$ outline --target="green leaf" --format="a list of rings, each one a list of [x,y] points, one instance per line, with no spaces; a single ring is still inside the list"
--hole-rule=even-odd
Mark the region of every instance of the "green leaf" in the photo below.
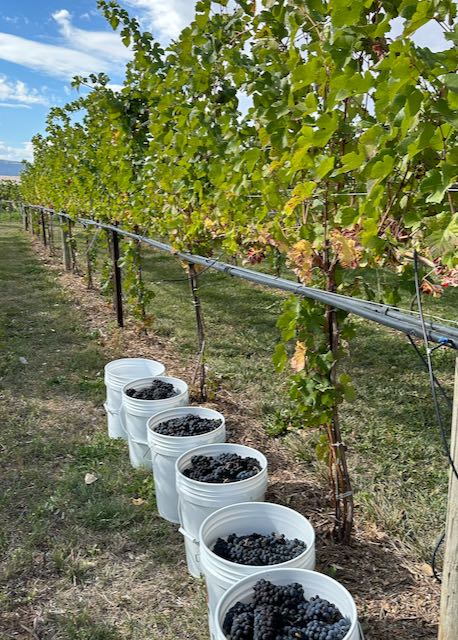
[[[288,355],[285,347],[283,343],[278,343],[275,348],[274,354],[273,354],[272,359],[274,366],[278,373],[284,370],[288,362]]]
[[[353,151],[347,154],[346,154],[341,157],[342,166],[340,168],[333,172],[332,176],[334,177],[361,167],[364,164],[365,157]]]
[[[261,149],[255,147],[248,150],[244,153],[243,159],[246,165],[248,172],[250,173],[253,171],[254,167],[259,159],[261,155]]]
[[[455,93],[458,93],[458,74],[456,73],[450,73],[441,77],[441,78],[444,83],[449,89]]]

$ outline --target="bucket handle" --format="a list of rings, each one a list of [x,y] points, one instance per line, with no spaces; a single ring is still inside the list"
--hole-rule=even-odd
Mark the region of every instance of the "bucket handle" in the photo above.
[[[178,498],[177,509],[180,522],[179,532],[193,544],[199,546],[199,540],[197,539],[187,531],[183,527],[182,509],[181,500],[179,496]],[[200,553],[194,553],[194,558],[197,564],[200,564]]]
[[[181,527],[180,527],[178,531],[187,539],[194,545],[200,546],[199,545],[199,541],[193,536],[191,534]],[[192,554],[196,563],[200,565],[200,553],[197,552]]]
[[[108,413],[111,415],[119,415],[120,413],[120,411],[116,411],[110,408],[108,404],[108,403],[105,402],[103,406],[107,414]]]

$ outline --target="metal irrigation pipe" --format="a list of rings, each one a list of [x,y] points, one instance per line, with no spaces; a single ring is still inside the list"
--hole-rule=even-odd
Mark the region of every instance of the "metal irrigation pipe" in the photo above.
[[[296,295],[309,298],[326,305],[334,307],[409,335],[422,338],[424,334],[421,324],[418,319],[399,311],[394,307],[350,297],[305,286],[286,279],[256,272],[246,268],[235,266],[214,259],[175,250],[168,244],[158,241],[121,229],[117,226],[98,222],[91,219],[77,218],[76,220],[86,226],[93,226],[109,230],[130,238],[141,241],[154,248],[168,253],[190,264],[198,264],[208,268],[264,286],[292,293]],[[429,341],[442,344],[458,350],[458,330],[447,326],[431,322],[427,328]],[[30,206],[53,215],[57,215],[54,210],[36,205]],[[62,216],[74,221],[68,214],[58,212]]]

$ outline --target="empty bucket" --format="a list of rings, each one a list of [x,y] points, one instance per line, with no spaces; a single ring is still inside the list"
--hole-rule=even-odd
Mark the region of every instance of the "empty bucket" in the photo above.
[[[104,406],[107,414],[108,430],[108,434],[110,438],[120,438],[127,439],[127,434],[123,422],[121,414],[122,398],[122,389],[130,380],[134,380],[150,376],[154,377],[164,375],[165,369],[163,364],[154,360],[139,358],[125,358],[112,361],[107,364],[104,369],[104,378],[107,392],[106,401]]]

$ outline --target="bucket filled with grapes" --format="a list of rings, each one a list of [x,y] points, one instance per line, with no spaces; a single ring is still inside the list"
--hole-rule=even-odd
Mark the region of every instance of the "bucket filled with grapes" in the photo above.
[[[147,439],[147,421],[152,415],[173,407],[185,406],[189,403],[188,392],[188,385],[184,381],[177,378],[162,376],[140,379],[130,381],[122,389],[122,411],[127,434],[130,460],[133,467],[143,467],[152,471],[152,464],[150,451]]]
[[[154,478],[156,501],[159,515],[171,522],[179,523],[178,508],[178,495],[176,489],[175,462],[182,454],[201,445],[225,442],[225,421],[223,415],[216,411],[202,407],[180,407],[161,412],[149,418],[147,425],[148,441],[151,451]]]
[[[165,373],[165,368],[163,364],[154,360],[139,358],[125,358],[108,362],[104,369],[104,379],[107,393],[105,407],[108,423],[108,434],[110,438],[120,438],[127,439],[127,434],[124,427],[121,414],[122,398],[122,389],[130,380],[137,380],[149,376],[163,376]]]
[[[263,502],[267,486],[267,461],[264,455],[255,449],[238,444],[223,443],[202,446],[184,453],[176,462],[176,487],[179,499],[178,508],[181,526],[180,530],[184,537],[189,572],[196,577],[201,574],[199,551],[199,529],[203,521],[213,512],[228,505],[244,502]]]
[[[288,568],[275,568],[259,572],[241,580],[230,588],[220,599],[215,613],[215,628],[212,634],[212,640],[254,640],[258,638],[265,640],[362,640],[359,630],[356,607],[353,598],[345,588],[332,578],[314,571]]]
[[[232,504],[209,515],[201,526],[199,534],[200,544],[200,562],[207,586],[210,628],[218,601],[227,590],[238,581],[267,567],[276,566],[309,569],[315,569],[315,531],[310,522],[299,513],[287,507],[276,504],[263,502]]]

